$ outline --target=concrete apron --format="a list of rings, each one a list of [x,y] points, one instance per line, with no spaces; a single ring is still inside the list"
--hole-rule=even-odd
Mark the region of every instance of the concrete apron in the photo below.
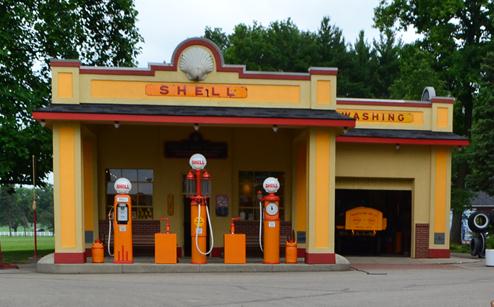
[[[36,271],[40,273],[71,274],[106,274],[129,273],[218,273],[222,272],[226,273],[239,272],[310,272],[333,271],[347,271],[351,269],[350,264],[347,259],[339,255],[336,255],[336,264],[319,264],[311,265],[303,263],[303,259],[299,258],[299,263],[295,264],[286,264],[282,263],[274,265],[263,264],[261,259],[254,259],[255,262],[244,264],[225,264],[213,259],[210,263],[200,265],[196,264],[186,263],[187,259],[180,263],[174,264],[155,264],[152,258],[136,258],[134,264],[116,264],[112,263],[112,258],[106,258],[104,263],[95,264],[90,262],[82,264],[54,264],[54,254],[49,254],[39,260],[36,266]],[[92,259],[88,257],[88,262]]]

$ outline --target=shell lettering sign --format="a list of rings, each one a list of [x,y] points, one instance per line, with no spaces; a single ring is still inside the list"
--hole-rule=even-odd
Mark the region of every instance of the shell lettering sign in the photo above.
[[[161,83],[159,84],[147,84],[145,88],[145,92],[147,96],[160,96],[183,97],[193,97],[216,98],[247,98],[247,88],[243,86],[225,85],[197,84],[173,83]]]
[[[346,211],[345,216],[345,229],[355,231],[380,231],[386,229],[386,220],[383,216],[382,212],[378,210],[371,208],[360,206]]]

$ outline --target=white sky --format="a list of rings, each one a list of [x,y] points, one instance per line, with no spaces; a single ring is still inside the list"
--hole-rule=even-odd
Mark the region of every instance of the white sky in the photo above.
[[[136,8],[139,12],[137,26],[145,41],[141,44],[142,52],[138,57],[139,67],[146,67],[148,63],[165,61],[169,63],[174,49],[182,41],[188,38],[202,36],[206,26],[222,28],[224,32],[231,33],[234,26],[240,23],[252,25],[253,21],[257,21],[266,27],[273,21],[286,20],[289,16],[299,29],[314,31],[318,29],[323,16],[329,16],[332,24],[342,29],[346,42],[354,43],[360,30],[364,30],[369,43],[374,38],[378,38],[379,34],[377,29],[372,28],[373,22],[374,9],[378,4],[379,0],[253,0],[249,1],[229,0],[181,0],[177,1],[153,0],[136,0]],[[405,43],[413,40],[414,35],[412,31],[402,36]]]

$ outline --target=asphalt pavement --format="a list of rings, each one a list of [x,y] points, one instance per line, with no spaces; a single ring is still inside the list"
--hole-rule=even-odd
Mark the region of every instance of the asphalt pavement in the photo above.
[[[415,263],[410,261],[390,263],[384,261],[376,262],[354,259],[352,271],[336,272],[278,272],[234,273],[160,273],[108,274],[48,274],[36,273],[34,265],[23,266],[18,270],[0,270],[0,306],[67,306],[71,307],[84,306],[211,306],[489,306],[494,297],[494,267],[484,267],[484,260],[472,259],[464,262],[448,263]]]

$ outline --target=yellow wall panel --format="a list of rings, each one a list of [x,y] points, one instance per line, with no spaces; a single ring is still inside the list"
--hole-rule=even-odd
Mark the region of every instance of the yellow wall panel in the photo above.
[[[73,96],[73,74],[68,72],[61,72],[59,73],[58,74],[58,98],[72,98]]]
[[[316,184],[315,207],[315,248],[329,248],[329,227],[331,227],[329,220],[329,208],[332,201],[329,199],[330,175],[330,135],[329,131],[317,131],[315,140],[316,144]]]
[[[447,228],[446,227],[447,188],[447,180],[448,154],[449,154],[447,150],[440,150],[442,151],[437,151],[435,156],[436,162],[435,172],[434,189],[435,187],[434,196],[434,232],[446,232]]]
[[[449,124],[448,115],[449,112],[448,108],[444,107],[438,107],[437,112],[437,127],[440,128],[448,128]]]
[[[318,80],[316,84],[317,84],[317,96],[316,101],[317,105],[322,105],[326,106],[330,105],[331,101],[331,91],[330,93],[331,86],[331,82],[328,80]]]
[[[75,178],[76,174],[75,169],[75,129],[71,127],[60,127],[59,134],[60,158],[59,162],[60,178],[60,193],[61,231],[59,232],[61,235],[61,244],[62,248],[72,248],[76,246],[76,226],[74,222],[76,219],[76,185]]]

